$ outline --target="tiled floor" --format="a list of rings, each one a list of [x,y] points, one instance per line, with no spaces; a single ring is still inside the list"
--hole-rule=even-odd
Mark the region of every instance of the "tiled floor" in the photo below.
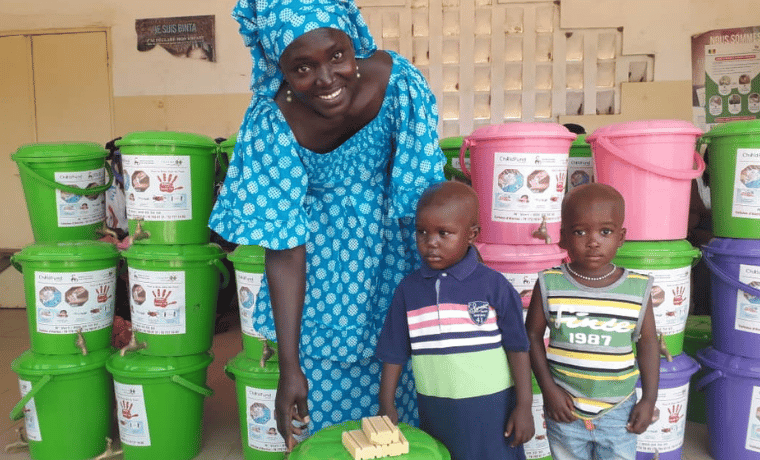
[[[223,369],[228,360],[242,350],[239,328],[233,328],[227,332],[215,335],[213,349],[215,359],[208,369],[208,385],[215,391],[214,395],[206,399],[204,412],[203,439],[203,448],[197,460],[242,460],[242,449],[240,439],[236,397],[234,383],[224,373]],[[25,310],[8,310],[0,309],[0,458],[11,460],[30,459],[27,451],[4,453],[4,447],[16,440],[16,429],[22,425],[24,421],[12,422],[7,415],[20,398],[17,377],[10,367],[10,362],[30,347]],[[707,452],[708,433],[705,425],[687,422],[687,426],[682,458],[686,460],[701,460],[712,459]],[[118,433],[113,434],[118,439]]]

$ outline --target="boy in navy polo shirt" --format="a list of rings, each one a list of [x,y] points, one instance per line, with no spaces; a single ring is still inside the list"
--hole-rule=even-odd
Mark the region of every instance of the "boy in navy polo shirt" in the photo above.
[[[396,423],[398,419],[394,398],[402,368],[411,356],[417,390],[420,422],[420,427],[445,445],[455,460],[483,460],[526,459],[522,445],[533,436],[534,428],[531,410],[532,396],[528,350],[529,344],[522,317],[522,306],[520,296],[504,276],[479,262],[477,252],[471,245],[479,233],[477,196],[472,188],[460,182],[449,181],[433,185],[424,192],[419,201],[416,219],[417,248],[423,262],[421,268],[408,276],[398,286],[379,339],[376,354],[383,363],[379,401],[381,415],[387,415]]]

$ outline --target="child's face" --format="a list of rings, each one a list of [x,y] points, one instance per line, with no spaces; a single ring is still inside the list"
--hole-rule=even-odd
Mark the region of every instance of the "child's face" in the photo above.
[[[455,264],[464,258],[470,245],[478,234],[479,227],[472,223],[470,212],[461,205],[427,205],[418,210],[416,222],[416,243],[420,255],[430,268],[439,270],[447,268]]]
[[[575,266],[589,273],[603,268],[615,257],[617,249],[623,244],[625,237],[625,228],[623,228],[623,219],[620,211],[615,209],[615,202],[611,200],[599,199],[593,199],[588,201],[580,202],[563,217],[560,246],[567,251],[569,257]]]

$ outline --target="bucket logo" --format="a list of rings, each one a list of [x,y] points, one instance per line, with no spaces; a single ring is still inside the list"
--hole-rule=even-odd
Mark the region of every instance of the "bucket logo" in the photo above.
[[[104,303],[108,300],[110,296],[109,295],[110,286],[106,285],[102,285],[96,289],[96,299],[98,303]]]
[[[154,299],[154,306],[161,308],[165,308],[170,305],[176,304],[178,301],[169,301],[169,297],[172,295],[172,291],[163,290],[159,289],[152,292]]]
[[[468,313],[473,322],[477,325],[483,325],[488,319],[490,310],[488,302],[482,301],[474,301],[468,303]]]
[[[668,408],[668,412],[669,414],[668,419],[669,423],[674,424],[678,422],[681,418],[682,416],[681,414],[682,406],[683,405],[677,404]]]

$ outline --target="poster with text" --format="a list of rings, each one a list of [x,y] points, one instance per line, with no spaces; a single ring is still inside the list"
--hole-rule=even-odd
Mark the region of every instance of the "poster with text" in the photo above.
[[[143,52],[153,50],[157,45],[176,57],[180,57],[204,60],[216,62],[215,49],[215,15],[195,16],[163,18],[136,19],[135,26],[137,37],[137,50]]]

